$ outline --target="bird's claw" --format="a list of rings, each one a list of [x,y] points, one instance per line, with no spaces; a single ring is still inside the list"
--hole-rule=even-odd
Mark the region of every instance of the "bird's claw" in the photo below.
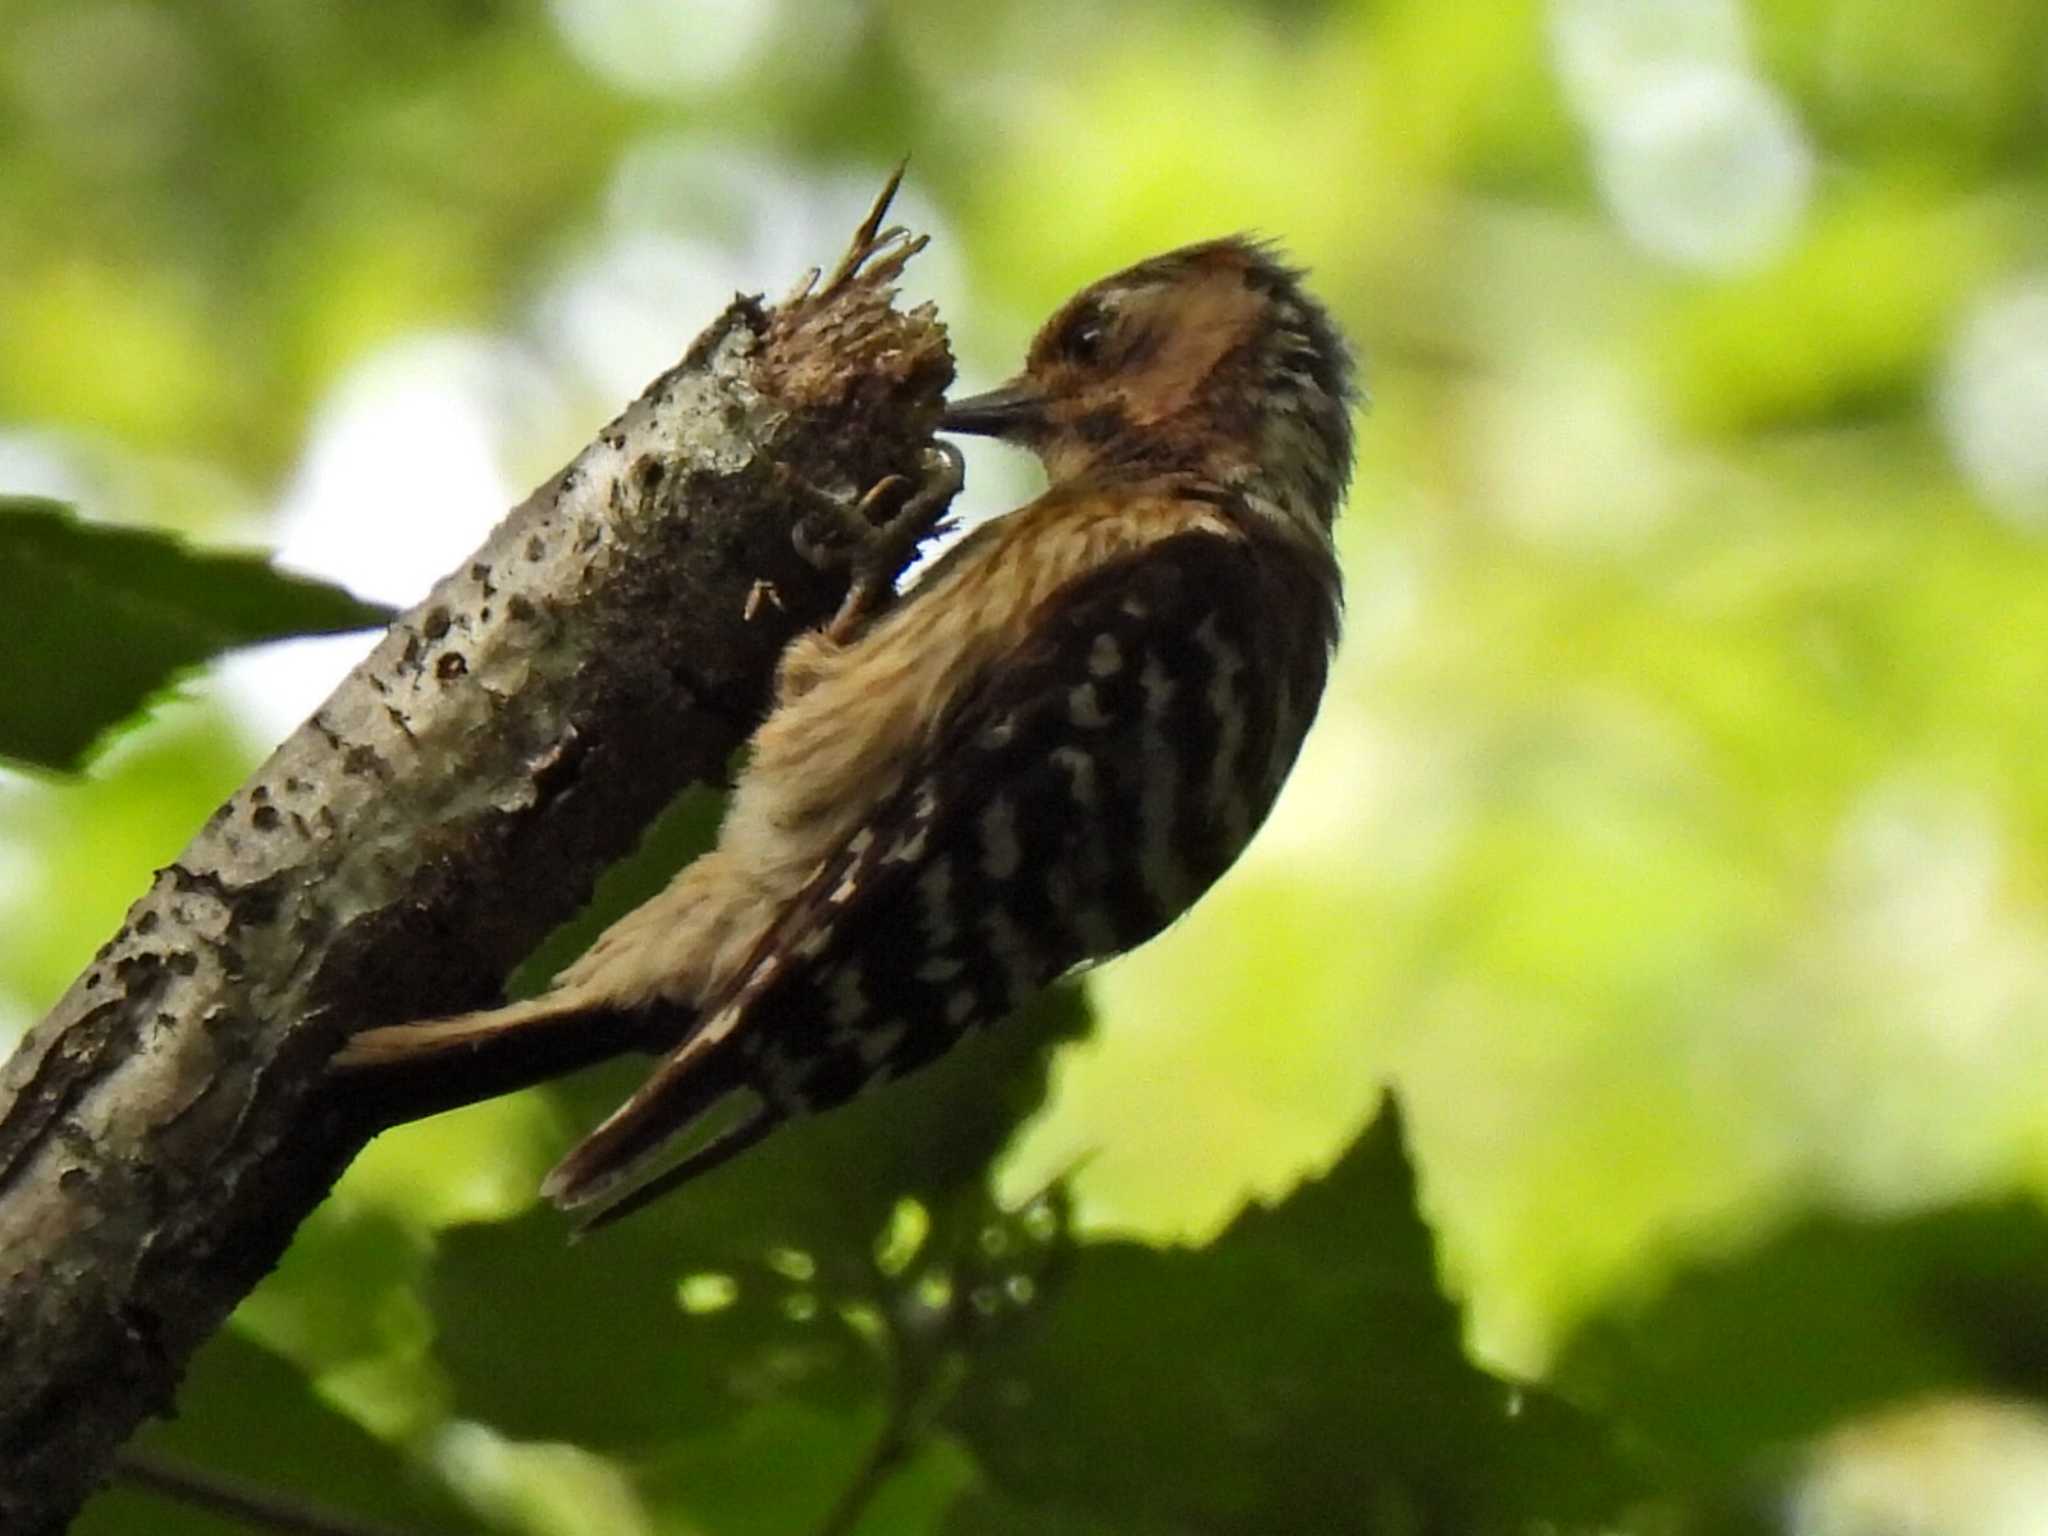
[[[918,486],[894,513],[877,522],[873,511],[909,482],[904,475],[886,475],[853,504],[814,490],[812,512],[797,524],[793,537],[800,555],[821,570],[845,565],[852,575],[847,596],[823,633],[834,641],[847,641],[891,597],[895,580],[921,544],[948,528],[943,516],[964,480],[964,463],[957,447],[939,442],[926,450]],[[812,525],[815,518],[833,529],[830,538],[820,538]]]

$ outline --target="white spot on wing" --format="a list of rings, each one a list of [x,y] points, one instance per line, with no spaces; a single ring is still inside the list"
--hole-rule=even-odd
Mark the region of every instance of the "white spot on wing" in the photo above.
[[[685,1049],[691,1056],[730,1035],[744,1016],[745,1010],[743,1004],[734,1004],[723,1009],[708,1022],[704,1029],[690,1039]]]
[[[938,807],[938,794],[935,782],[928,777],[918,785],[913,809],[914,827],[903,835],[881,856],[884,863],[913,862],[922,857],[927,844],[930,826]]]
[[[1110,911],[1102,901],[1112,881],[1108,847],[1100,837],[1079,838],[1074,849],[1073,877],[1054,895],[1054,905],[1067,929],[1079,940],[1086,958],[1099,959],[1122,950]]]
[[[1209,808],[1221,818],[1232,846],[1240,848],[1250,835],[1250,815],[1237,788],[1237,771],[1245,730],[1244,703],[1237,685],[1237,676],[1247,668],[1242,652],[1222,636],[1215,614],[1208,614],[1194,632],[1195,642],[1209,659],[1213,670],[1206,698],[1219,726],[1218,744],[1210,766],[1207,800]]]
[[[1007,880],[1015,874],[1021,863],[1022,851],[1017,839],[1014,802],[1007,796],[999,796],[990,803],[980,818],[983,873],[993,880]]]
[[[1071,723],[1078,728],[1095,729],[1107,726],[1111,720],[1103,710],[1094,685],[1085,682],[1071,689],[1068,696],[1068,712]]]
[[[1084,809],[1094,809],[1098,800],[1098,781],[1095,761],[1091,755],[1079,748],[1069,745],[1056,748],[1050,755],[1050,760],[1070,776],[1069,791],[1076,805]]]
[[[920,964],[915,973],[916,979],[930,984],[941,985],[955,980],[966,969],[965,962],[955,957],[937,956],[926,960]]]
[[[834,1024],[844,1028],[852,1028],[868,1016],[870,1006],[863,987],[861,973],[852,967],[846,967],[834,972],[829,988],[829,1017]]]
[[[1038,958],[1029,938],[1000,906],[990,906],[981,914],[980,925],[988,940],[991,954],[1004,969],[1008,979],[1012,999],[1020,998],[1037,985]]]
[[[946,1006],[946,1016],[949,1022],[957,1026],[964,1024],[974,1013],[978,1005],[977,994],[970,988],[964,988],[951,995]]]
[[[953,905],[950,859],[942,857],[933,862],[918,881],[918,890],[922,909],[924,938],[930,950],[939,951],[949,948],[958,932]]]
[[[1148,722],[1156,722],[1162,718],[1176,689],[1175,683],[1166,673],[1156,653],[1148,653],[1139,679],[1145,698],[1145,715]]]
[[[1178,753],[1162,723],[1177,687],[1154,653],[1149,653],[1139,679],[1146,699],[1141,747],[1143,778],[1139,808],[1140,835],[1139,844],[1140,870],[1142,882],[1162,913],[1178,912],[1186,881],[1173,839],[1181,772]]]
[[[1106,632],[1097,635],[1091,647],[1088,662],[1088,669],[1091,675],[1097,678],[1106,678],[1112,676],[1123,667],[1123,658],[1121,648],[1115,636]]]
[[[882,863],[900,863],[913,862],[922,856],[928,840],[929,822],[920,822],[914,831],[901,836],[883,855]]]

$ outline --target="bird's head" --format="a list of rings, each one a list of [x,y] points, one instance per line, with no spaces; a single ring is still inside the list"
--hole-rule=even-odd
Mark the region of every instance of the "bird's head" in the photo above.
[[[1351,471],[1353,374],[1350,350],[1321,306],[1301,286],[1302,273],[1280,262],[1268,246],[1243,236],[1192,245],[1155,257],[1092,284],[1066,303],[1038,333],[1022,373],[997,389],[950,404],[940,429],[994,436],[1035,450],[1055,484],[1086,475],[1191,471],[1243,492],[1254,507],[1326,537]]]

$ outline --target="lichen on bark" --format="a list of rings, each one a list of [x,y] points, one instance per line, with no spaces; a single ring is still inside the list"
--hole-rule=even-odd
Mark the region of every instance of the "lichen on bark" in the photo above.
[[[347,1031],[489,1004],[516,961],[583,901],[597,875],[684,786],[717,781],[764,706],[775,660],[792,635],[832,613],[846,582],[801,560],[790,535],[805,509],[798,485],[848,497],[891,474],[915,475],[953,372],[944,332],[929,307],[896,309],[893,282],[923,241],[876,228],[887,192],[837,272],[773,307],[738,297],[683,357],[387,632],[368,658],[209,820],[0,1072],[0,1530],[30,1536],[61,1532],[138,1422],[169,1405],[185,1361],[275,1260],[378,1120],[331,1090],[323,1064]]]

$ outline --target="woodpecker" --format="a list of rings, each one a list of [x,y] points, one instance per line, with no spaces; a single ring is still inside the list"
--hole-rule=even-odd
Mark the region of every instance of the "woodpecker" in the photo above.
[[[636,1093],[569,1153],[542,1186],[551,1200],[599,1225],[753,1144],[781,1124],[913,1071],[1067,972],[1142,944],[1184,912],[1236,858],[1270,808],[1318,705],[1340,622],[1341,591],[1331,532],[1352,468],[1350,349],[1294,270],[1265,243],[1234,236],[1169,251],[1090,285],[1053,314],[1012,381],[944,409],[940,430],[991,436],[1035,451],[1050,482],[1043,496],[960,540],[898,601],[879,604],[861,584],[833,624],[791,642],[714,848],[605,933],[538,998],[481,1013],[359,1032],[337,1058],[343,1070],[471,1051],[509,1031],[569,1031],[627,1020],[662,1058]],[[676,1162],[675,1147],[710,1110],[741,1090],[752,1099],[745,1116]],[[898,518],[915,520],[959,483],[958,454],[946,449],[931,464],[932,485]]]

